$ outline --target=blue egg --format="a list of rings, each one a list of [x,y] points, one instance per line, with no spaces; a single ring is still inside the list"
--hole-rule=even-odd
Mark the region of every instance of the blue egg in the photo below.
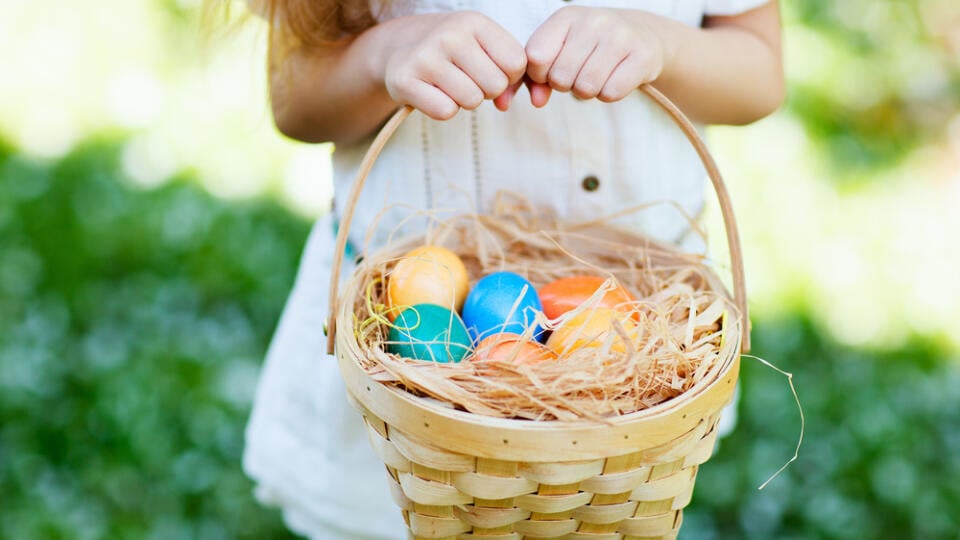
[[[407,308],[400,312],[390,328],[387,346],[387,351],[407,358],[445,363],[461,361],[471,350],[471,341],[463,322],[457,314],[446,308],[431,304],[418,304]]]
[[[497,272],[484,277],[477,282],[468,294],[462,310],[463,319],[475,344],[487,336],[499,333],[511,333],[522,334],[535,323],[537,313],[542,312],[542,305],[535,287],[522,276],[511,272]],[[533,330],[533,336],[541,342],[545,334],[539,326]]]

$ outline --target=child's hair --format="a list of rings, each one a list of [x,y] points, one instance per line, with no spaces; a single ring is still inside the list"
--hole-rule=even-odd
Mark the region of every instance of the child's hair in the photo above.
[[[283,43],[289,46],[311,48],[324,48],[333,47],[344,43],[354,36],[376,24],[376,19],[368,1],[360,0],[246,0],[251,9],[266,20],[273,23],[269,25],[270,39],[271,43]],[[205,0],[205,15],[209,17],[214,16],[219,11],[226,12],[232,0]],[[384,0],[381,5],[388,3]]]

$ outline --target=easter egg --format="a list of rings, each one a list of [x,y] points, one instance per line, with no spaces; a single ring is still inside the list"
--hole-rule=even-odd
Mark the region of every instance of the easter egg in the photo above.
[[[536,317],[542,310],[542,306],[534,286],[522,276],[511,272],[496,272],[481,278],[470,291],[464,303],[462,313],[464,322],[475,343],[492,334],[505,333],[523,334],[526,329],[535,325]],[[533,332],[533,336],[540,339],[543,332],[538,326]]]
[[[628,346],[614,328],[614,321],[619,322],[630,339],[635,339],[637,334],[637,326],[628,314],[609,308],[597,308],[595,309],[586,309],[576,314],[553,331],[546,344],[550,348],[562,356],[582,348],[595,348],[603,346],[607,340],[612,338],[611,350],[619,352],[625,352]]]
[[[581,305],[593,296],[605,282],[606,278],[595,276],[575,276],[558,279],[544,286],[538,291],[543,307],[543,311],[548,318],[555,319],[561,315]],[[635,301],[634,297],[624,288],[618,284],[614,289],[604,293],[602,297],[590,303],[592,307],[599,307],[616,308],[626,311],[632,310],[631,302]]]
[[[537,342],[529,340],[519,335],[510,333],[492,334],[481,340],[471,358],[472,360],[493,361],[526,365],[558,359],[557,353]]]
[[[471,351],[471,340],[462,321],[458,315],[446,308],[431,304],[419,304],[404,309],[398,315],[390,327],[387,346],[387,351],[407,358],[445,363],[450,362],[458,362]]]
[[[453,311],[459,311],[469,290],[469,281],[467,271],[463,262],[456,254],[446,248],[438,246],[422,246],[409,252],[402,257],[388,276],[387,289],[387,303],[392,309],[386,311],[391,320],[395,318],[398,312],[409,306],[421,304],[433,304],[445,307]]]

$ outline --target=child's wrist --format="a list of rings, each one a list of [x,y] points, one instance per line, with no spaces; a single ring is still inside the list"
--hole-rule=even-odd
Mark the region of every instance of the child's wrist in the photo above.
[[[659,45],[659,52],[661,60],[661,73],[659,78],[670,72],[680,48],[681,42],[680,32],[686,28],[682,23],[647,11],[637,10],[629,10],[634,12],[636,23],[643,31],[649,33]]]
[[[391,48],[391,37],[394,33],[393,28],[395,22],[391,20],[372,27],[357,38],[364,41],[361,56],[362,76],[367,80],[379,91],[387,94],[386,81],[386,74],[390,56],[395,46]]]
[[[431,15],[413,15],[394,18],[376,25],[361,36],[369,41],[364,48],[363,66],[365,71],[364,76],[368,78],[376,88],[378,92],[391,99],[387,81],[389,75],[391,64],[395,62],[395,56],[409,50],[411,43],[415,43],[419,40],[423,25],[430,24],[424,19],[435,17]]]

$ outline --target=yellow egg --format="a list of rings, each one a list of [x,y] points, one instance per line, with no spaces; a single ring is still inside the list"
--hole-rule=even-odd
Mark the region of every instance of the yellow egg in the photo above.
[[[601,347],[608,339],[612,339],[611,350],[624,353],[627,349],[627,345],[614,328],[614,321],[618,321],[630,339],[636,339],[637,328],[629,313],[607,308],[597,308],[590,310],[585,310],[575,315],[553,331],[546,344],[550,348],[562,356],[582,348],[594,348]]]
[[[388,277],[387,292],[388,306],[396,309],[388,309],[388,315],[392,321],[395,317],[397,312],[405,307],[420,304],[435,304],[459,313],[469,289],[469,279],[463,262],[457,255],[448,249],[438,246],[422,246],[409,252],[402,257]]]

